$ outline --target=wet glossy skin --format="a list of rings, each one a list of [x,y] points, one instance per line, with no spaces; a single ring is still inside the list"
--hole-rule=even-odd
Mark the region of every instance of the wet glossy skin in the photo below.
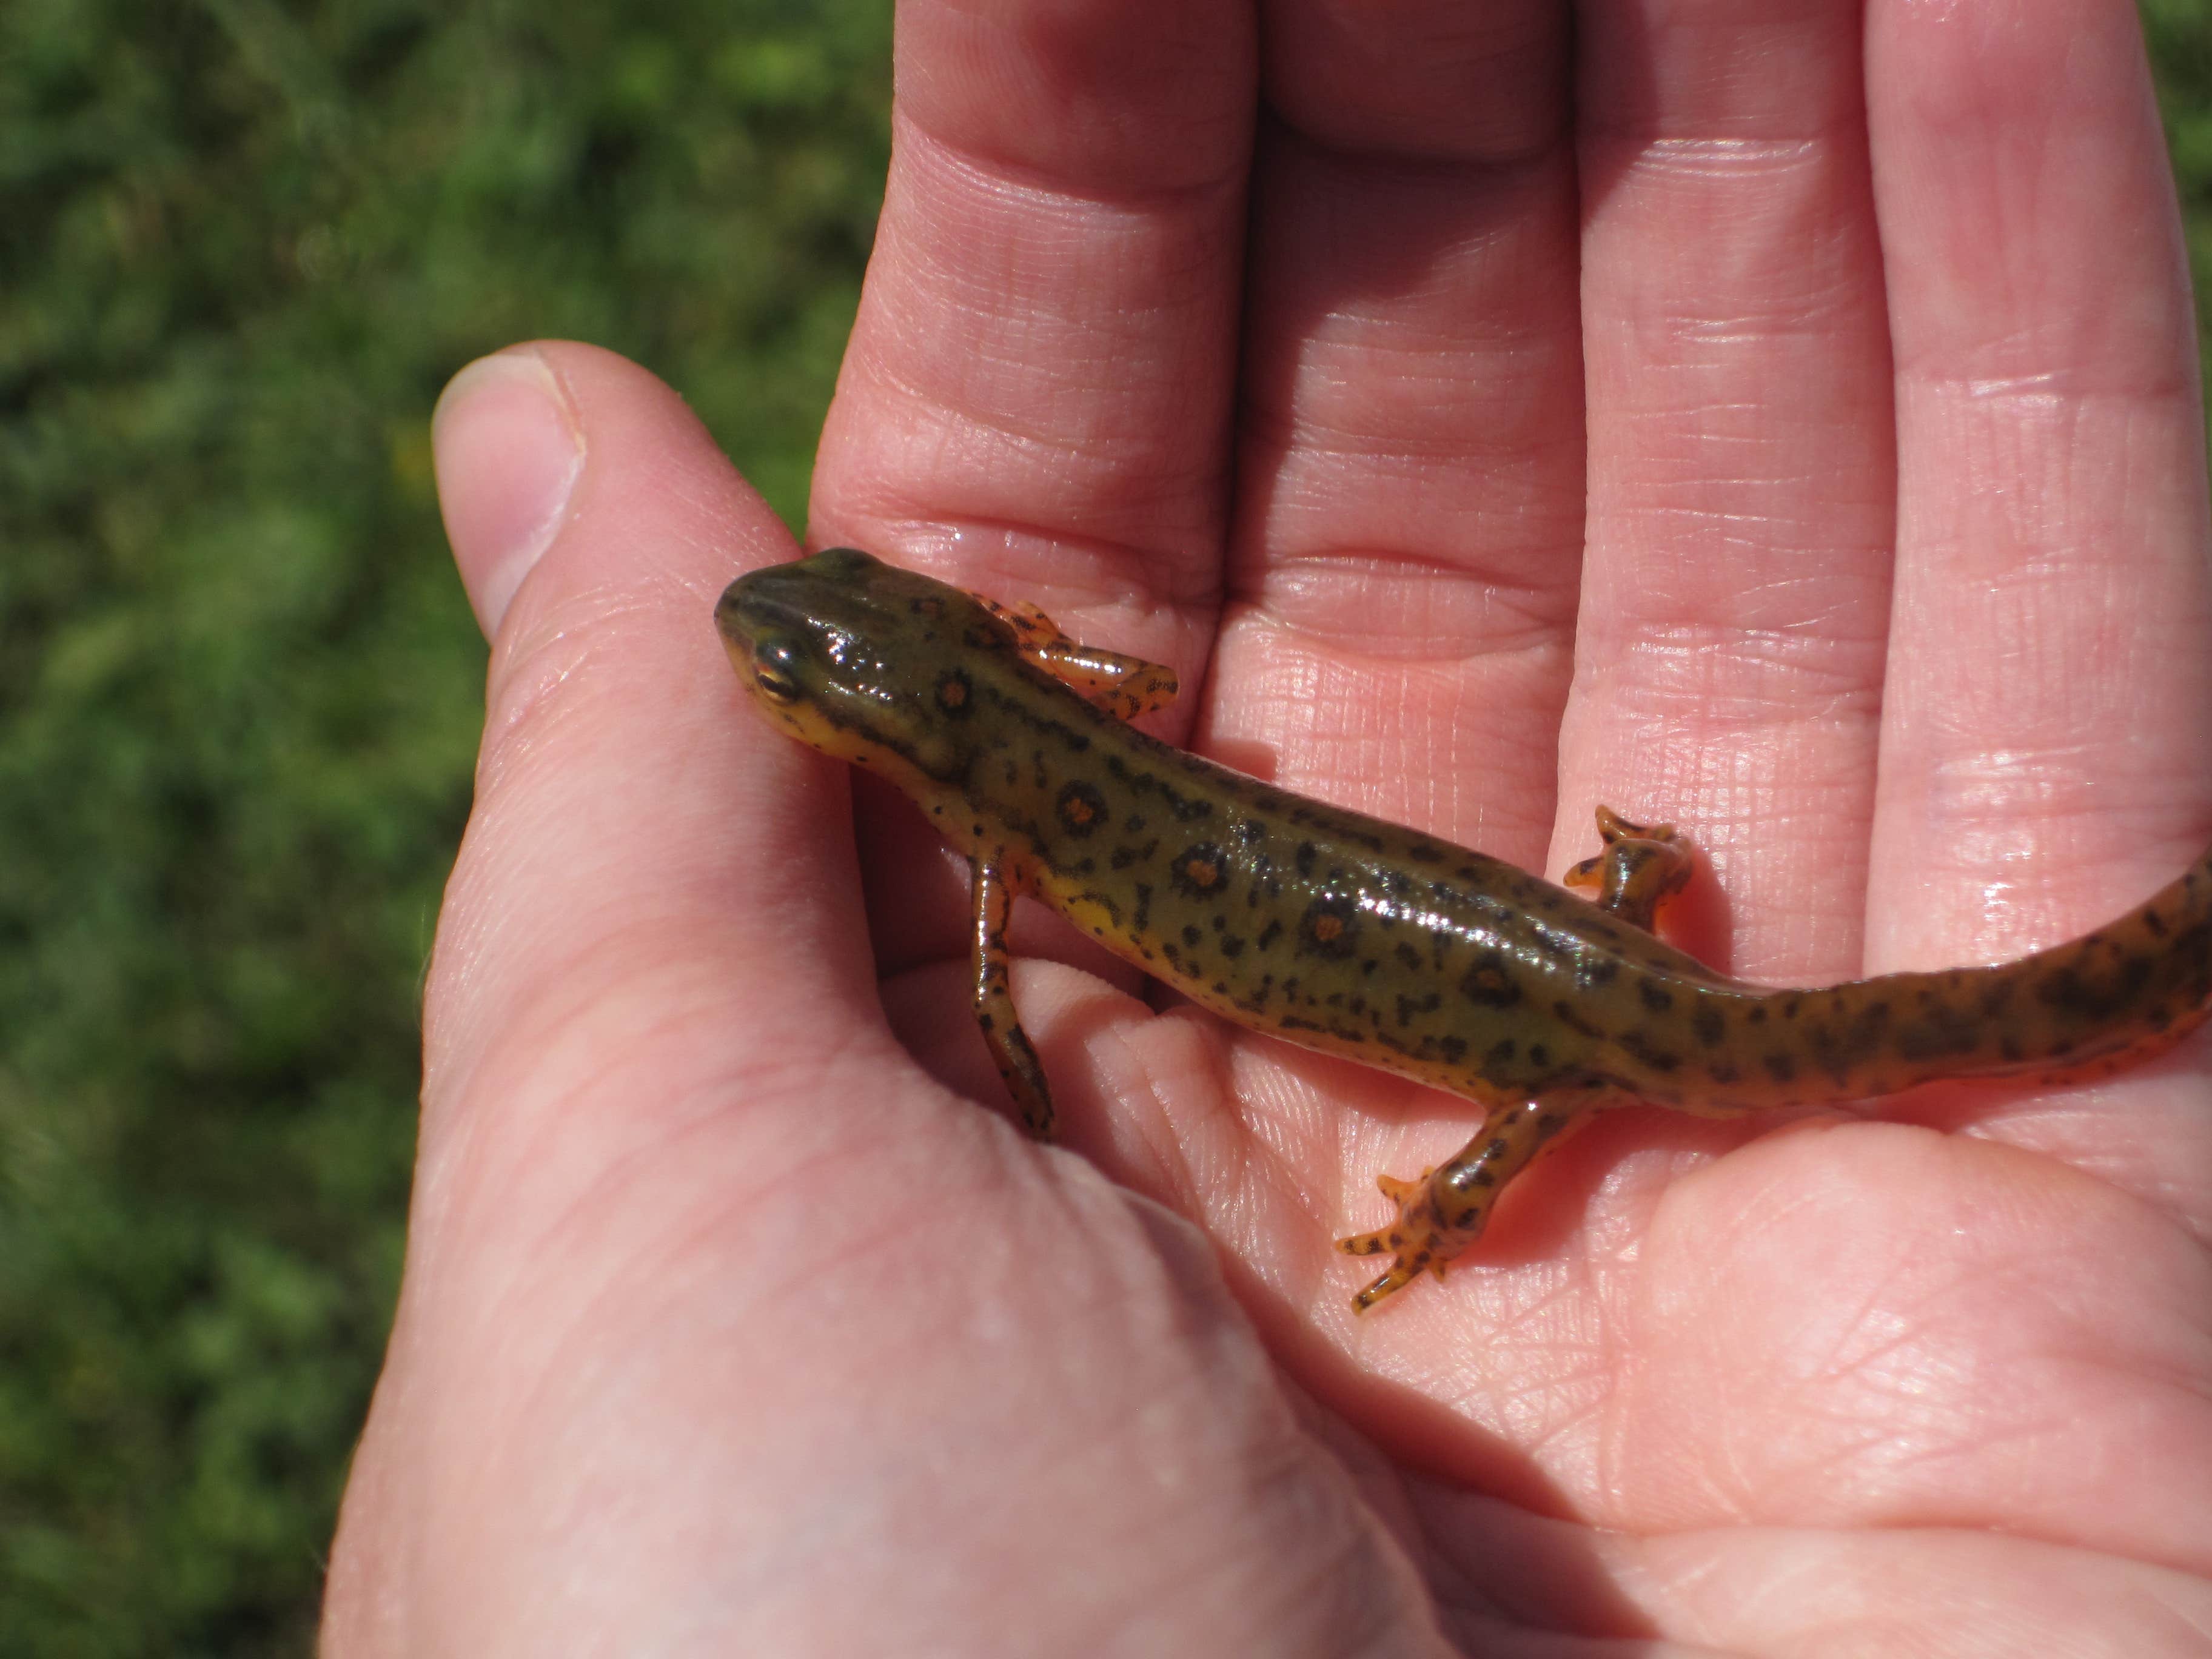
[[[2116,1069],[2178,1041],[2212,1005],[2212,853],[2135,911],[2082,939],[2002,966],[1890,975],[1815,990],[1770,990],[1719,976],[1650,932],[1657,907],[1688,877],[1689,856],[1670,826],[1635,826],[1600,808],[1603,853],[1568,874],[1595,903],[1484,854],[1280,791],[1151,738],[1124,723],[1176,695],[1170,670],[1075,645],[1032,608],[1004,608],[848,549],[741,577],[722,594],[716,619],[734,665],[767,716],[812,747],[887,776],[925,810],[975,870],[976,1006],[986,1039],[1032,1132],[1050,1134],[1050,1093],[1008,996],[1004,929],[1013,894],[1035,895],[1127,958],[1230,1020],[1467,1096],[1486,1108],[1483,1129],[1455,1158],[1410,1181],[1379,1180],[1400,1212],[1389,1226],[1339,1242],[1347,1254],[1391,1255],[1391,1268],[1354,1298],[1361,1310],[1471,1245],[1504,1183],[1600,1108],[1644,1100],[1708,1115],[1863,1098],[1944,1078],[2011,1076],[2055,1081]]]

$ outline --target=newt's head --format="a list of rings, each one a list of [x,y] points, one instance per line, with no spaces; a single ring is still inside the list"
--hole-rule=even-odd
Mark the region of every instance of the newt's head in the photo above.
[[[912,772],[942,783],[958,778],[971,749],[962,730],[977,692],[969,669],[979,653],[1014,654],[1013,632],[968,594],[933,579],[885,564],[858,549],[838,548],[743,575],[725,590],[716,607],[716,623],[733,665],[763,712],[778,726],[823,751],[913,784]]]

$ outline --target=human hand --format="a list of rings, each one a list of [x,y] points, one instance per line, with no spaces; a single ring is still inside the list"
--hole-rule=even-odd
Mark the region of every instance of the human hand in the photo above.
[[[895,802],[862,796],[857,876],[841,774],[748,714],[708,620],[729,574],[793,550],[669,393],[603,353],[543,346],[458,383],[440,422],[441,477],[462,573],[496,643],[478,807],[449,896],[428,992],[422,1157],[403,1308],[333,1562],[330,1651],[1439,1651],[1635,1634],[1741,1651],[2083,1648],[2172,1652],[2212,1619],[2206,1317],[2212,1154],[2204,1042],[2094,1090],[1925,1091],[1864,1121],[1714,1126],[1647,1110],[1612,1115],[1517,1186],[1464,1264],[1355,1324],[1332,1237],[1380,1218],[1374,1175],[1415,1170],[1466,1137],[1474,1108],[1137,999],[1142,982],[1039,921],[1014,989],[1080,1157],[1032,1146],[976,1103],[999,1097],[968,1012],[961,876]],[[1035,599],[1079,638],[1174,663],[1190,690],[1164,729],[1233,765],[1554,872],[1590,850],[1594,804],[1682,823],[1718,866],[1691,943],[1746,977],[1796,981],[2015,955],[2117,915],[2200,852],[2212,817],[2212,599],[2185,279],[2131,10],[2039,0],[2006,8],[1589,12],[1540,8],[1271,14],[1180,7],[902,12],[899,148],[868,290],[817,471],[811,540],[860,544],[1003,599]],[[547,547],[527,532],[571,462],[579,468]]]

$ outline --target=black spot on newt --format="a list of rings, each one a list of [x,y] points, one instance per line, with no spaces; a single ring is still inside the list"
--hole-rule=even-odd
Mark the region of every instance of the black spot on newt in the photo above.
[[[1578,1009],[1574,1002],[1562,999],[1553,1005],[1553,1016],[1561,1024],[1583,1036],[1594,1039],[1601,1038],[1602,1031]]]
[[[1574,969],[1574,977],[1577,988],[1585,991],[1600,989],[1613,983],[1619,976],[1621,967],[1617,957],[1607,954],[1586,953],[1578,959]]]
[[[1124,845],[1116,847],[1109,857],[1109,866],[1117,872],[1135,864],[1149,860],[1157,852],[1158,844],[1156,840],[1139,848]]]
[[[1649,1068],[1662,1074],[1674,1071],[1680,1065],[1680,1057],[1650,1033],[1640,1030],[1632,1030],[1623,1033],[1613,1040],[1623,1052]]]
[[[1432,991],[1421,997],[1416,998],[1401,994],[1396,997],[1395,1005],[1398,1024],[1402,1026],[1410,1024],[1415,1015],[1437,1012],[1442,1003],[1438,993]]]

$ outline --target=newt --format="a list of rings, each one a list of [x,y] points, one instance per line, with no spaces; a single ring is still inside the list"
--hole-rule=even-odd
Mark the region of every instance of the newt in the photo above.
[[[1003,605],[842,547],[740,577],[720,598],[716,623],[736,670],[768,718],[805,744],[886,778],[912,799],[971,863],[975,1008],[986,1042],[1030,1132],[1053,1132],[1052,1096],[1009,994],[1006,924],[1016,894],[1045,902],[1113,951],[1227,1020],[1468,1097],[1486,1116],[1457,1155],[1411,1179],[1378,1178],[1398,1215],[1386,1226],[1337,1241],[1342,1252],[1392,1261],[1352,1301],[1361,1312],[1472,1246],[1505,1184],[1600,1109],[1644,1102],[1715,1116],[1883,1096],[1937,1079],[1993,1077],[2068,1082],[2117,1070],[2171,1046],[2212,1012],[2212,851],[2128,915],[2079,939],[2002,965],[1892,974],[1809,990],[1759,987],[1712,971],[1653,931],[1661,908],[1690,878],[1692,850],[1671,824],[1638,824],[1600,806],[1601,851],[1564,878],[1586,898],[1480,852],[1274,787],[1153,738],[1127,723],[1176,696],[1172,670],[1073,641],[1034,606]]]

